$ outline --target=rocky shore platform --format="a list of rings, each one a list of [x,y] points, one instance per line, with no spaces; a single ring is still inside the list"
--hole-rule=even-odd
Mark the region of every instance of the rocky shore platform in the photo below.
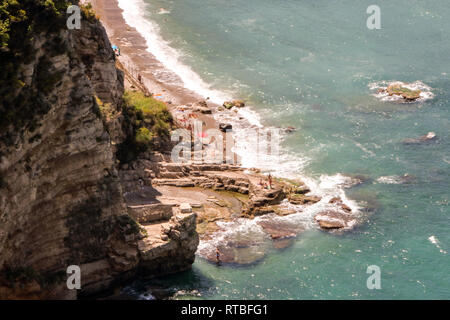
[[[171,163],[169,155],[154,153],[151,160],[139,160],[130,165],[122,166],[118,173],[127,192],[125,197],[129,215],[142,225],[150,236],[140,242],[139,247],[143,256],[155,256],[151,251],[160,247],[166,249],[156,249],[155,252],[174,249],[177,253],[180,249],[192,252],[197,243],[187,236],[195,224],[200,241],[211,241],[224,232],[223,223],[243,223],[265,216],[284,217],[304,211],[307,207],[322,201],[321,197],[309,195],[311,190],[302,182],[279,179],[273,179],[271,188],[262,186],[260,182],[267,183],[268,177],[255,169],[249,170],[229,164],[217,164]],[[263,256],[264,252],[250,252],[255,239],[243,238],[236,241],[229,241],[199,252],[200,256],[216,263],[216,249],[220,250],[220,259],[222,263],[240,263],[245,264],[254,262]],[[344,204],[340,198],[334,198],[329,201],[333,208],[317,214],[315,220],[318,227],[325,231],[345,230],[351,227],[357,218],[350,208]],[[291,240],[304,230],[303,226],[274,219],[261,219],[256,223],[264,231],[266,239],[273,241],[273,247],[281,249],[289,245]],[[192,219],[196,216],[196,224],[190,221],[180,233],[168,231],[175,219]],[[173,239],[184,241],[177,247],[171,243]]]

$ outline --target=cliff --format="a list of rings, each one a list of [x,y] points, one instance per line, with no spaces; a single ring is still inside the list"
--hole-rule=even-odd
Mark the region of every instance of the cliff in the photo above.
[[[128,216],[118,173],[115,145],[126,139],[122,131],[122,99],[124,92],[123,73],[116,69],[114,53],[104,29],[98,20],[89,13],[84,11],[81,30],[68,30],[65,25],[67,1],[45,1],[24,1],[21,8],[10,8],[19,18],[11,19],[9,34],[1,34],[0,62],[2,70],[0,96],[0,298],[72,298],[93,294],[110,287],[115,283],[135,274],[145,253],[138,249],[138,242],[146,237],[142,227]],[[171,223],[194,237],[187,254],[179,258],[181,266],[167,270],[171,272],[187,268],[193,261],[196,247],[195,220],[186,226],[174,219]],[[66,286],[66,270],[69,265],[80,265],[82,290],[68,290]],[[118,115],[110,119],[105,118],[100,110],[98,101],[109,105]],[[164,273],[159,266],[151,275]],[[160,258],[158,265],[165,263]],[[182,245],[173,248],[179,250]]]

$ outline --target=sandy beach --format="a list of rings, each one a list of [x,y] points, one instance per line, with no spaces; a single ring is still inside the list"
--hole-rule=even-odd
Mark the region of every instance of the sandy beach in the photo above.
[[[169,70],[148,51],[146,41],[136,29],[128,25],[125,21],[122,14],[123,10],[118,5],[117,0],[93,0],[91,3],[107,32],[109,38],[112,45],[117,45],[120,49],[120,56],[116,58],[124,68],[127,75],[132,78],[131,81],[126,81],[126,86],[135,85],[138,78],[140,77],[142,83],[149,92],[157,99],[166,103],[172,113],[177,106],[184,105],[190,105],[200,101],[205,101],[208,97],[203,97],[196,93],[184,87],[181,79],[173,72]],[[198,112],[197,116],[203,123],[205,129],[218,128],[218,124],[212,115],[208,115]],[[208,107],[216,107],[218,106],[208,102]]]

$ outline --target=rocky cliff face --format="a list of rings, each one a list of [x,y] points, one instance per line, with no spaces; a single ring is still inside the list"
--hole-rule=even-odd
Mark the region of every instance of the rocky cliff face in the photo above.
[[[3,101],[0,106],[0,113],[12,119],[10,124],[3,122],[0,131],[0,298],[54,298],[76,298],[77,292],[66,288],[66,268],[70,265],[80,265],[82,290],[78,294],[92,294],[131,274],[138,265],[140,256],[136,240],[143,237],[139,226],[128,215],[116,166],[116,161],[112,139],[120,139],[120,117],[110,123],[104,123],[97,103],[98,99],[119,109],[123,93],[123,74],[116,69],[114,54],[104,29],[96,19],[90,21],[83,19],[82,30],[69,30],[65,28],[34,34],[30,44],[30,59],[14,66],[20,86],[13,89],[8,97],[10,105]],[[38,110],[30,108],[31,112],[21,112],[21,105],[27,102],[41,106]],[[17,286],[20,281],[26,285]]]

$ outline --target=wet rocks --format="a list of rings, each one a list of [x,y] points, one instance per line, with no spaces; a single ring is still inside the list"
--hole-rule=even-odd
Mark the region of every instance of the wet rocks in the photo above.
[[[315,216],[315,220],[319,225],[321,229],[328,230],[342,229],[348,227],[349,225],[350,220],[352,220],[348,215],[337,211],[328,210],[320,213]]]
[[[288,198],[289,202],[292,204],[298,205],[313,204],[318,202],[321,201],[321,198],[317,196],[307,196],[303,194],[299,194],[293,193],[295,194],[290,194]]]
[[[245,107],[245,102],[241,100],[234,100],[232,101],[226,101],[223,103],[223,107],[227,109],[230,109],[234,107],[240,108]]]
[[[427,134],[415,139],[411,138],[403,140],[403,144],[409,145],[412,144],[420,144],[430,142],[437,140],[437,136],[435,132],[430,132]]]

